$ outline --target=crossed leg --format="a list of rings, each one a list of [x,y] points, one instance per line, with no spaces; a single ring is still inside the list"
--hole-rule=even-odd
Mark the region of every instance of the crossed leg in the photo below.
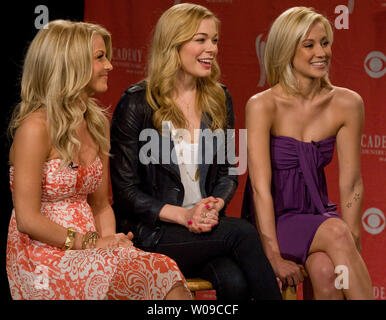
[[[327,254],[323,252],[316,252],[309,255],[307,259],[305,264],[305,268],[310,278],[306,278],[303,283],[303,295],[305,300],[311,299],[322,300],[343,300],[344,296],[342,291],[335,288],[335,268],[331,260]]]
[[[370,277],[368,271],[364,262],[356,247],[353,237],[347,225],[343,220],[336,218],[330,218],[323,222],[318,229],[311,244],[309,252],[310,255],[321,252],[326,254],[331,259],[333,267],[334,266],[342,265],[348,268],[349,284],[348,289],[343,289],[343,293],[346,299],[374,299],[372,291],[372,286]],[[311,261],[311,269],[313,266],[312,259]]]

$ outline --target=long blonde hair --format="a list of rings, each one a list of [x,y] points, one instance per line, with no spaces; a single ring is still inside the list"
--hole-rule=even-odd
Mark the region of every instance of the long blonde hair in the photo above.
[[[318,22],[322,23],[326,31],[328,40],[332,45],[333,39],[333,33],[332,28],[327,18],[320,14],[315,12],[313,8],[299,7],[293,7],[283,12],[274,22],[269,32],[266,44],[264,60],[268,84],[272,87],[279,83],[287,93],[295,94],[299,92],[297,81],[293,73],[292,67],[292,63],[296,50],[298,44],[306,35],[309,29],[313,24]],[[327,74],[321,80],[321,86],[331,88],[332,86]]]
[[[186,3],[174,5],[164,12],[158,21],[154,32],[150,54],[148,69],[146,96],[147,101],[154,111],[153,120],[154,126],[161,132],[162,121],[170,120],[178,127],[183,128],[187,128],[187,121],[182,112],[177,106],[173,100],[172,96],[175,88],[175,82],[176,76],[182,65],[179,54],[179,50],[183,44],[191,40],[197,31],[199,26],[203,19],[213,19],[218,29],[219,21],[212,12],[203,6]],[[210,76],[203,78],[197,78],[196,82],[197,94],[197,102],[202,111],[208,114],[211,119],[211,129],[225,128],[226,122],[226,117],[225,94],[218,82],[220,75],[220,69],[215,59],[212,64],[212,71]]]
[[[46,29],[41,29],[37,34],[29,46],[24,63],[21,85],[21,101],[14,110],[9,127],[9,133],[13,139],[17,129],[28,116],[42,107],[46,108],[47,125],[52,145],[59,153],[65,165],[71,162],[75,153],[80,149],[80,143],[76,135],[76,129],[85,118],[90,133],[99,148],[99,153],[108,154],[111,145],[105,135],[108,123],[105,111],[100,107],[95,99],[88,97],[86,101],[80,97],[91,79],[93,71],[92,60],[92,43],[94,34],[99,34],[104,40],[106,47],[106,56],[110,61],[112,51],[110,33],[104,28],[98,25],[81,22],[73,22],[65,20],[54,20],[48,24]]]

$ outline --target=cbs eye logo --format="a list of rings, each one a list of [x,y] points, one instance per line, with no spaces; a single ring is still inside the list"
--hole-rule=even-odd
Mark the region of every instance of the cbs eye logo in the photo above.
[[[365,59],[364,63],[364,67],[368,75],[373,78],[380,78],[386,73],[386,69],[385,65],[386,59],[385,55],[382,52],[378,51],[373,51],[369,53]]]
[[[376,208],[368,208],[364,213],[362,217],[362,224],[364,228],[368,233],[373,234],[373,235],[378,234],[384,230],[385,226],[385,217],[383,213],[380,209]]]

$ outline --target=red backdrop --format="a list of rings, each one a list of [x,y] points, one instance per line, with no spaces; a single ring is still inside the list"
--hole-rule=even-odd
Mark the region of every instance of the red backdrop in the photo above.
[[[206,6],[215,13],[221,22],[219,49],[219,61],[222,72],[221,82],[227,86],[233,96],[236,118],[236,129],[244,128],[244,109],[246,102],[251,95],[268,88],[262,66],[262,55],[268,31],[274,19],[287,8],[300,5],[313,7],[329,18],[334,27],[334,37],[332,65],[330,78],[333,84],[351,89],[359,93],[365,101],[366,118],[362,141],[362,170],[365,188],[362,224],[362,236],[363,256],[371,274],[376,299],[386,300],[386,259],[385,254],[386,234],[385,225],[386,203],[386,117],[384,112],[386,96],[386,64],[385,60],[386,46],[386,0],[302,0],[202,0],[192,2]],[[93,22],[101,24],[111,31],[113,40],[113,62],[114,69],[110,74],[109,91],[98,98],[106,105],[110,105],[112,111],[126,87],[144,78],[149,45],[153,28],[162,12],[173,5],[185,1],[159,0],[115,0],[111,1],[97,0],[85,0],[85,21]],[[337,155],[326,170],[330,199],[339,205]],[[228,209],[229,215],[240,216],[241,206],[246,174],[240,176],[240,184]],[[343,4],[347,6],[349,13],[345,21],[341,11],[335,12],[336,7]],[[347,28],[340,28],[345,23]]]

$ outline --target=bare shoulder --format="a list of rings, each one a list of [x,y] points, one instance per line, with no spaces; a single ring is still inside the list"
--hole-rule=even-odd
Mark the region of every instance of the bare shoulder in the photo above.
[[[47,125],[45,112],[40,110],[31,114],[25,118],[18,129],[16,130],[15,137],[18,136],[31,135],[35,137],[33,138],[39,138],[48,137]]]
[[[334,102],[332,106],[334,112],[340,120],[341,124],[341,128],[347,127],[352,128],[356,130],[362,127],[364,123],[365,114],[364,109],[364,105],[362,97],[356,92],[346,88],[334,87]]]
[[[274,96],[271,89],[269,89],[262,92],[256,94],[251,97],[248,101],[246,107],[246,113],[249,114],[253,113],[253,114],[257,113],[262,114],[262,113],[268,115],[273,113],[275,109],[275,105]]]
[[[343,111],[360,112],[362,112],[364,107],[364,103],[362,97],[356,92],[352,90],[346,88],[340,87],[334,87],[334,98],[335,102],[334,105],[338,108]]]
[[[10,161],[12,162],[13,155],[16,149],[21,150],[38,150],[47,154],[50,149],[49,136],[47,128],[46,116],[44,111],[36,111],[25,118],[17,130],[16,130],[10,152]]]

